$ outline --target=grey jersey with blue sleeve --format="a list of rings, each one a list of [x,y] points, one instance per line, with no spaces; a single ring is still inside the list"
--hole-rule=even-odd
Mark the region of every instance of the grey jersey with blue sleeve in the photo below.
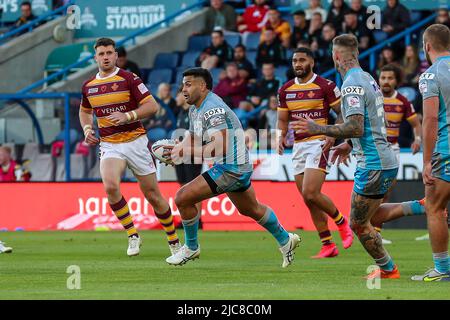
[[[433,97],[439,97],[438,127],[438,138],[435,149],[434,151],[440,154],[449,155],[450,153],[450,74],[450,55],[438,58],[432,66],[424,73],[419,77],[419,89],[423,97],[423,100]]]
[[[348,122],[351,115],[364,115],[364,129],[363,136],[359,138],[352,138],[353,148],[353,153],[357,160],[357,167],[370,170],[386,170],[398,168],[398,163],[396,157],[387,140],[384,109],[384,102],[382,93],[378,85],[371,75],[359,68],[354,68],[349,70],[345,76],[341,90],[342,94],[342,111],[344,122]]]
[[[211,135],[216,131],[227,129],[230,139],[228,139],[226,153],[224,156],[218,156],[214,158],[214,163],[224,165],[232,171],[240,173],[249,172],[253,170],[249,160],[249,154],[245,142],[244,130],[237,116],[224,102],[219,96],[210,91],[200,107],[192,106],[189,113],[190,123],[190,131],[197,139],[201,140],[203,145],[208,144],[211,140]]]

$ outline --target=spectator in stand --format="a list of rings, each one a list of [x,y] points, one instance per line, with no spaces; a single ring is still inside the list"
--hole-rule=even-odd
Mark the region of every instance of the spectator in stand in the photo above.
[[[435,21],[437,23],[445,25],[450,28],[450,18],[449,14],[448,9],[444,8],[440,8],[438,11],[438,14]]]
[[[20,6],[21,11],[21,15],[13,24],[12,29],[15,29],[32,21],[33,20],[37,19],[38,17],[33,14],[32,11],[32,6],[30,2],[28,1],[24,1]],[[24,30],[20,32],[15,36],[19,36],[28,32],[28,30]]]
[[[134,73],[139,77],[141,77],[141,72],[139,67],[135,62],[128,60],[127,56],[127,52],[125,48],[124,47],[120,47],[116,49],[116,50],[118,54],[118,58],[116,64],[118,67],[127,71]]]
[[[322,21],[324,24],[327,18],[327,11],[324,9],[323,8],[321,4],[321,0],[310,0],[310,4],[308,9],[305,10],[306,18],[307,20],[311,20],[315,12],[316,13],[320,13],[321,15]]]
[[[345,0],[333,0],[330,7],[328,11],[326,22],[327,23],[332,23],[337,33],[341,33],[344,21],[344,16],[347,11],[349,11],[349,7],[348,6],[344,1]]]
[[[382,14],[382,27],[383,31],[387,33],[389,37],[391,37],[400,32],[404,30],[410,26],[410,13],[408,9],[403,5],[399,3],[399,0],[387,0],[387,5]]]
[[[241,77],[238,70],[238,66],[233,62],[229,62],[226,67],[226,77],[219,81],[218,85],[214,88],[213,92],[220,96],[229,107],[233,109],[239,106],[240,102],[246,99],[248,93],[247,80]]]
[[[253,65],[248,59],[246,55],[246,50],[245,46],[241,45],[237,45],[234,50],[234,58],[233,62],[236,63],[237,67],[238,67],[241,78],[249,80],[251,79],[255,79],[256,77],[256,72]]]
[[[378,64],[378,70],[381,70],[385,65],[392,64],[397,66],[398,65],[394,51],[391,47],[387,47],[382,50]]]
[[[310,22],[309,30],[308,31],[308,36],[311,44],[313,41],[317,41],[320,39],[322,31],[323,25],[321,13],[317,12],[315,13],[314,13]]]
[[[0,182],[30,181],[31,174],[15,161],[11,158],[12,149],[6,146],[0,146]]]
[[[231,46],[227,42],[224,37],[224,34],[222,30],[216,30],[211,33],[211,45],[202,52],[196,62],[196,65],[209,70],[216,67],[223,68],[226,63],[232,61],[233,57],[233,50]]]
[[[275,77],[275,67],[273,63],[266,63],[262,65],[262,79],[258,80],[251,88],[249,94],[251,103],[255,106],[261,105],[263,101],[268,99],[270,95],[276,95],[279,87],[281,86],[281,81]]]
[[[345,33],[352,33],[357,37],[359,45],[359,51],[363,51],[369,48],[370,40],[370,36],[368,31],[365,25],[358,23],[358,18],[356,12],[350,10],[345,13],[345,20],[342,31]]]
[[[157,113],[151,118],[147,119],[144,125],[147,131],[147,135],[150,142],[153,143],[157,141],[162,139],[166,139],[170,137],[170,131],[172,128],[172,122],[167,111],[164,107],[160,107]]]
[[[238,24],[238,31],[242,33],[247,32],[260,32],[263,28],[267,22],[268,18],[269,6],[266,5],[266,0],[255,0],[253,5],[246,8],[241,18],[238,18],[239,23]]]
[[[350,9],[356,13],[358,20],[358,22],[359,24],[367,27],[367,17],[368,19],[367,7],[363,5],[362,0],[351,0],[351,2]]]
[[[264,34],[265,30],[270,29],[274,31],[280,42],[284,47],[288,48],[290,43],[291,32],[291,28],[288,22],[282,19],[280,12],[276,9],[270,9],[268,13],[268,20],[262,31]],[[261,36],[261,41],[264,41],[263,34]]]
[[[205,27],[202,32],[202,34],[211,34],[215,30],[219,28],[223,30],[228,31],[237,32],[237,15],[234,8],[232,6],[223,3],[223,0],[210,0],[211,7],[207,11],[205,19]]]
[[[309,36],[308,32],[309,28],[309,21],[306,20],[306,16],[304,11],[300,10],[297,10],[299,11],[294,12],[293,17],[294,24],[291,35],[291,42],[290,44],[291,48],[296,48],[300,40],[309,40]]]
[[[261,113],[261,119],[262,125],[259,125],[259,127],[263,127],[265,130],[262,131],[259,138],[260,141],[265,141],[263,144],[267,145],[268,149],[275,145],[275,141],[277,126],[277,120],[278,120],[277,116],[278,100],[276,95],[271,95],[268,100],[268,109],[263,110]]]
[[[265,63],[272,63],[278,66],[285,63],[285,56],[286,58],[285,48],[281,44],[278,39],[275,32],[271,28],[266,28],[262,34],[263,38],[263,42],[258,46],[258,50],[256,60],[258,68]]]
[[[420,65],[417,50],[414,46],[410,45],[406,47],[405,54],[401,66],[404,76],[403,86],[404,85],[412,87],[417,88],[419,77],[420,76],[419,69]]]
[[[336,35],[336,31],[333,24],[327,23],[322,30],[322,35],[319,41],[315,41],[311,46],[312,50],[316,51],[316,55],[318,64],[316,67],[318,72],[322,73],[330,69],[334,68],[334,64],[332,56],[332,41]]]
[[[176,102],[174,98],[172,97],[171,92],[171,85],[167,83],[161,83],[158,87],[157,97],[165,103],[169,108],[172,112],[175,117],[176,117],[178,112],[179,112],[179,108],[177,108]]]

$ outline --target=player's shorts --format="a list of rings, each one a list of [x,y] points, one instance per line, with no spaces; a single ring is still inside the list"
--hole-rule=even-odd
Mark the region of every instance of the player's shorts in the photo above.
[[[122,159],[126,161],[127,165],[135,175],[141,176],[145,176],[156,172],[156,167],[148,146],[148,139],[146,135],[143,135],[138,138],[130,142],[118,143],[100,142],[100,161],[110,158]]]
[[[364,169],[357,167],[354,177],[354,192],[360,195],[376,199],[382,199],[389,190],[393,183],[396,179],[398,171],[398,168],[386,170],[372,170]]]
[[[442,154],[434,152],[432,156],[432,175],[437,178],[446,181],[446,182],[450,182],[450,155],[448,154]]]
[[[398,163],[400,162],[400,147],[398,143],[392,143],[394,144],[390,144],[391,148],[393,151],[397,159]]]
[[[295,143],[293,147],[292,159],[293,165],[293,171],[294,175],[304,174],[305,169],[317,169],[322,171],[328,173],[330,167],[328,158],[329,156],[329,151],[323,153],[322,147],[325,143],[325,140],[319,140],[317,139],[308,141]]]
[[[214,194],[219,194],[231,192],[243,192],[250,188],[251,184],[251,179],[252,171],[248,172],[239,172],[235,167],[228,165],[219,164],[215,164],[212,168],[202,174]]]

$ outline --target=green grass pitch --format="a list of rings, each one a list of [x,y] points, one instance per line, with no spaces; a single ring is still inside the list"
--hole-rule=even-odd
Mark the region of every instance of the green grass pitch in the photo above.
[[[262,232],[200,232],[201,258],[181,267],[168,266],[165,262],[168,252],[163,231],[140,232],[144,242],[140,256],[131,258],[126,256],[127,239],[125,232],[20,232],[0,233],[0,239],[14,248],[13,254],[0,254],[0,299],[450,299],[449,282],[433,283],[417,283],[409,280],[411,275],[423,272],[432,265],[429,241],[415,241],[414,238],[424,234],[425,230],[387,231],[382,234],[395,243],[386,246],[398,265],[402,278],[398,280],[382,280],[380,289],[369,290],[363,277],[372,261],[357,240],[348,251],[342,248],[338,234],[333,234],[341,252],[337,258],[318,260],[309,259],[320,247],[317,233],[299,231],[302,240],[293,265],[286,269],[281,269],[281,255],[274,240],[269,234]],[[81,273],[81,290],[67,290],[67,268],[72,265],[80,266]]]

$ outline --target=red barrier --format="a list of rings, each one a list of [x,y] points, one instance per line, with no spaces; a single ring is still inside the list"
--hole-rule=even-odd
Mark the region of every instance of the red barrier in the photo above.
[[[109,206],[101,183],[0,183],[1,204],[0,215],[0,229],[14,230],[20,228],[27,230],[71,230],[122,229]],[[307,230],[314,230],[309,212],[297,190],[293,182],[277,182],[255,181],[253,183],[258,199],[273,209],[286,229],[293,230],[299,228]],[[227,196],[222,195],[203,202],[202,219],[205,230],[262,230],[260,226],[252,220],[239,214]],[[122,183],[122,192],[128,201],[136,226],[140,229],[152,229],[160,227],[151,207],[142,195],[136,183]],[[353,182],[326,182],[323,191],[332,198],[336,205],[344,214],[348,216],[350,205],[350,198]],[[174,196],[179,187],[177,183],[160,183],[160,187],[163,194],[169,201],[176,219],[179,221],[179,213],[174,203]],[[335,225],[331,222],[330,227],[335,231]]]

